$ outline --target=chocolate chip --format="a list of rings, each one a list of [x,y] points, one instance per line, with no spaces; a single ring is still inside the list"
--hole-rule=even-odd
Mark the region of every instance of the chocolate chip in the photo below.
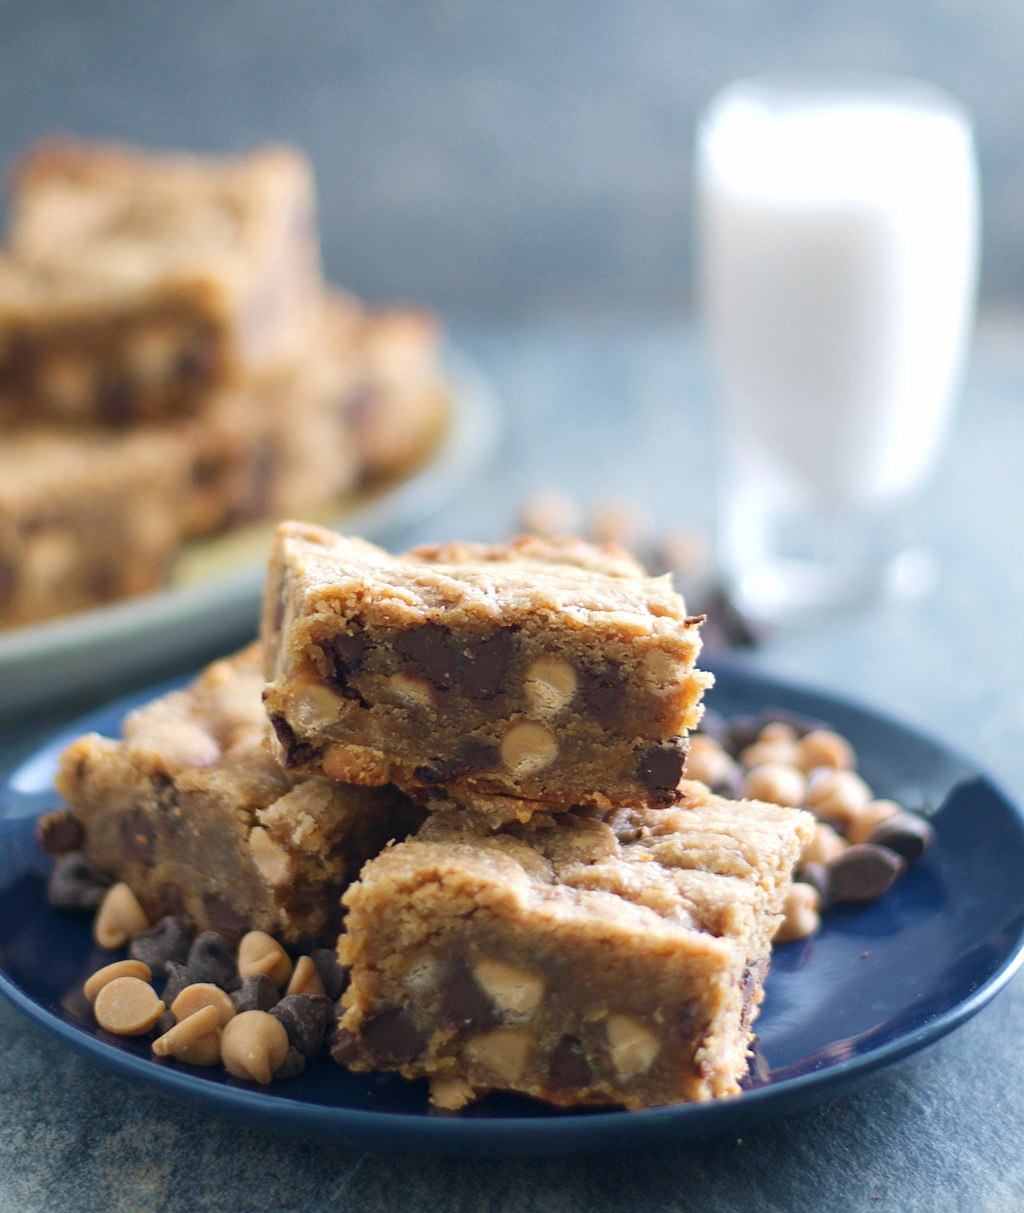
[[[192,939],[192,933],[186,921],[180,917],[165,916],[152,929],[133,936],[128,949],[129,957],[143,962],[149,966],[154,977],[163,978],[167,975],[167,963],[172,962],[184,965],[188,955]]]
[[[103,873],[81,852],[69,852],[58,860],[49,878],[47,890],[48,901],[54,907],[67,909],[94,909],[98,907],[112,881]]]
[[[42,850],[50,855],[60,855],[80,848],[84,840],[84,829],[67,808],[42,815],[37,824],[37,837]]]
[[[820,908],[826,908],[831,900],[831,885],[829,867],[823,863],[812,861],[808,861],[798,867],[794,875],[795,881],[808,884],[815,888],[819,895]]]
[[[331,1000],[321,995],[296,994],[283,997],[269,1012],[282,1023],[288,1035],[289,1041],[308,1061],[314,1058],[320,1051],[328,1028],[333,1019],[334,1010]]]
[[[186,965],[172,960],[165,963],[166,983],[161,996],[163,1001],[169,1006],[185,988],[196,983],[200,980]]]
[[[424,784],[432,785],[451,781],[479,771],[493,770],[497,762],[498,752],[495,746],[475,741],[468,741],[462,748],[458,754],[448,759],[436,760],[433,764],[417,767],[414,773],[416,778]]]
[[[280,998],[278,989],[268,977],[262,974],[253,974],[244,979],[240,988],[231,995],[231,999],[238,1013],[254,1010],[269,1011],[276,1006]]]
[[[338,1028],[330,1048],[330,1054],[333,1060],[342,1065],[349,1065],[360,1057],[361,1051],[358,1040],[348,1029]]]
[[[456,650],[451,633],[443,625],[430,623],[396,634],[392,641],[393,648],[405,658],[416,672],[440,689],[450,688],[454,684],[456,676]]]
[[[733,758],[737,758],[739,754],[756,740],[762,726],[759,718],[743,716],[736,716],[729,721],[727,736],[722,745]]]
[[[589,1086],[593,1079],[591,1068],[578,1038],[568,1034],[563,1036],[553,1051],[550,1058],[548,1076],[549,1085],[556,1089],[581,1089]]]
[[[676,1034],[685,1038],[693,1035],[701,1012],[701,1004],[694,1001],[686,1001],[678,1010],[674,1019],[674,1026]]]
[[[379,1065],[401,1065],[411,1061],[422,1053],[426,1042],[409,1013],[401,1008],[391,1008],[364,1022],[361,1033],[363,1045]],[[336,1043],[335,1056],[340,1047]]]
[[[155,1036],[160,1037],[177,1025],[177,1019],[173,1012],[166,1010],[157,1020],[152,1030]]]
[[[131,420],[131,412],[134,401],[130,383],[122,373],[106,377],[98,386],[96,396],[98,416],[106,424],[120,426]]]
[[[273,1076],[275,1080],[285,1079],[297,1076],[304,1071],[306,1064],[306,1059],[298,1049],[290,1045],[282,1063],[274,1072]]]
[[[468,967],[458,962],[453,967],[444,993],[440,1011],[440,1025],[453,1030],[469,1028],[483,1030],[492,1027],[500,1021],[490,1000],[477,983]]]
[[[686,740],[681,737],[673,737],[667,741],[653,746],[639,753],[637,761],[637,775],[642,785],[655,795],[658,800],[665,804],[673,803],[677,798],[678,786],[683,774],[686,754]]]
[[[874,901],[887,891],[906,867],[903,857],[886,848],[869,843],[851,846],[828,865],[830,882],[830,898],[833,903],[860,903]]]
[[[183,894],[178,887],[170,883],[166,883],[161,886],[159,894],[160,905],[164,915],[177,916],[183,916],[185,908]]]
[[[279,713],[272,713],[270,717],[270,722],[284,751],[284,767],[291,768],[311,763],[318,757],[318,748],[310,743],[299,742],[292,728],[284,716]]]
[[[496,698],[507,690],[510,667],[516,652],[517,628],[506,627],[499,630],[488,638],[467,645],[459,670],[459,683],[462,693],[471,700],[485,702]]]
[[[741,991],[743,1001],[742,1006],[741,1023],[743,1028],[748,1028],[753,1019],[757,1001],[757,995],[766,977],[771,960],[765,960],[745,967],[742,979]]]
[[[175,367],[175,375],[179,380],[191,385],[206,382],[213,378],[218,369],[220,361],[220,350],[217,340],[212,333],[198,333],[178,356]]]
[[[136,809],[123,817],[120,826],[120,835],[122,846],[127,855],[145,866],[152,866],[155,856],[155,832],[153,824],[143,809]]]
[[[727,799],[737,800],[741,798],[744,773],[738,765],[733,764],[718,780],[711,785],[712,792]]]
[[[237,942],[249,929],[249,919],[235,909],[225,898],[213,893],[205,893],[203,897],[203,904],[209,919],[211,928],[230,942]]]
[[[918,815],[903,811],[879,823],[870,834],[868,842],[883,847],[901,856],[908,863],[912,863],[919,858],[934,840],[934,831],[931,825]]]
[[[583,687],[584,699],[588,713],[604,727],[611,728],[618,723],[626,700],[627,684],[626,675],[616,663],[610,662],[599,667],[588,669],[583,672]]]
[[[369,643],[365,636],[360,633],[353,634],[339,634],[319,642],[324,656],[325,668],[324,673],[326,678],[339,689],[345,690],[349,681],[361,668]]]
[[[187,965],[197,982],[209,982],[229,991],[236,989],[240,984],[234,955],[222,935],[213,931],[207,931],[200,934],[193,943],[188,956]]]
[[[741,980],[741,996],[745,1007],[752,1002],[756,989],[756,980],[754,971],[752,967],[748,965],[744,968]]]
[[[318,973],[325,990],[326,995],[333,1001],[337,1001],[348,985],[348,972],[339,962],[336,950],[329,948],[319,948],[311,951],[310,956]]]

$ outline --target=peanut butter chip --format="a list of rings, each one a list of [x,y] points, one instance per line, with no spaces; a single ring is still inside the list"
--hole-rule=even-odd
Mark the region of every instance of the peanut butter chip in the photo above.
[[[502,1083],[512,1085],[520,1080],[530,1060],[536,1042],[533,1034],[524,1029],[507,1027],[498,1029],[472,1037],[465,1046],[466,1054],[474,1064],[485,1067]]]
[[[621,1078],[627,1078],[648,1071],[660,1049],[660,1041],[646,1025],[634,1016],[622,1013],[609,1015],[606,1027],[613,1065]]]
[[[497,959],[485,957],[478,962],[473,970],[476,981],[495,1004],[502,1010],[514,1014],[528,1014],[540,1004],[544,991],[544,979],[539,973]]]
[[[781,763],[767,762],[750,769],[744,779],[741,790],[744,797],[785,806],[798,807],[803,804],[806,792],[806,778],[797,768]]]
[[[91,975],[84,985],[83,990],[85,996],[90,1003],[94,1002],[101,989],[115,979],[122,977],[133,977],[148,983],[152,975],[149,966],[143,962],[135,960],[122,960],[106,966]]]
[[[221,1021],[218,1007],[207,1004],[182,1020],[153,1043],[153,1051],[157,1056],[172,1057],[187,1064],[206,1066],[217,1064],[220,1060]]]
[[[526,697],[532,711],[541,716],[554,715],[567,706],[574,696],[577,685],[577,676],[572,666],[562,658],[551,656],[543,656],[534,660],[527,669],[524,684]]]
[[[104,985],[97,995],[94,1005],[94,1013],[98,1024],[107,1031],[120,1035],[130,1036],[141,1035],[149,1031],[165,1010],[165,1005],[148,983],[134,976],[124,976],[115,979]]]
[[[260,931],[247,932],[240,942],[238,954],[238,972],[242,979],[255,974],[261,974],[268,977],[279,989],[287,985],[292,973],[292,962],[285,951],[278,942],[269,935]]]
[[[282,1064],[288,1051],[288,1037],[285,1029],[278,1019],[264,1011],[248,1011],[237,1015],[223,1028],[221,1040],[221,1053],[223,1064],[234,1077],[258,1082],[263,1085],[269,1084],[274,1073]]]
[[[545,726],[533,721],[523,721],[510,729],[500,743],[500,757],[506,768],[515,776],[527,775],[548,766],[557,755],[558,746],[554,736]]]
[[[464,1106],[475,1098],[475,1092],[471,1085],[461,1078],[449,1076],[434,1076],[430,1081],[430,1100],[437,1107],[447,1110],[456,1110]]]
[[[783,908],[783,918],[776,931],[774,941],[780,943],[788,942],[808,937],[816,932],[820,926],[820,897],[818,891],[808,883],[794,882],[787,893]]]
[[[796,746],[796,762],[805,773],[819,767],[827,767],[840,770],[851,769],[856,765],[855,754],[848,741],[840,735],[829,730],[816,730],[805,735]]]
[[[256,826],[251,829],[248,840],[254,862],[261,875],[271,885],[281,885],[286,883],[290,874],[290,862],[287,854],[271,837],[264,827]]]
[[[235,1014],[235,1007],[228,994],[212,983],[195,983],[182,990],[173,1001],[170,1008],[179,1023],[208,1007],[212,1007],[218,1011],[218,1026],[224,1026]]]
[[[111,886],[101,903],[94,922],[93,932],[96,942],[105,949],[113,950],[123,946],[129,939],[149,928],[150,924],[144,910],[127,884],[120,882]]]
[[[286,991],[286,995],[304,994],[326,996],[325,988],[315,964],[310,956],[302,956],[298,960]]]

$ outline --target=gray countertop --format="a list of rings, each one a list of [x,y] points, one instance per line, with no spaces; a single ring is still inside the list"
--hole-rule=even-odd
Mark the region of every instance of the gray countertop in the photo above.
[[[0,1213],[10,1210],[446,1210],[834,1210],[1009,1210],[1024,1205],[1024,1057],[1017,1042],[1024,1023],[1024,980],[1018,979],[985,1012],[943,1041],[808,1110],[729,1137],[627,1155],[543,1160],[472,1161],[389,1155],[308,1144],[259,1132],[136,1089],[68,1053],[6,1005],[0,1005]],[[1024,794],[1024,644],[1024,326],[1008,322],[986,324],[978,340],[953,441],[920,510],[919,532],[940,559],[938,590],[925,601],[858,612],[811,633],[773,636],[752,657],[761,669],[855,696],[949,740],[981,762],[1019,800]],[[712,515],[713,430],[706,370],[692,329],[667,323],[642,327],[561,325],[522,329],[465,329],[457,336],[490,370],[509,405],[510,423],[502,457],[493,472],[412,538],[497,537],[513,529],[519,498],[530,487],[561,486],[585,499],[627,494],[644,502],[659,523],[708,523]],[[93,704],[80,701],[1,723],[0,764],[6,766],[52,730]]]

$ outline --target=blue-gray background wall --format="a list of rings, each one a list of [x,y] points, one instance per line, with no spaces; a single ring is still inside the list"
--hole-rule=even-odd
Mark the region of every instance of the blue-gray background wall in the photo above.
[[[203,149],[244,147],[268,138],[296,141],[312,154],[320,182],[325,257],[330,274],[369,298],[403,297],[431,303],[452,318],[517,318],[568,312],[631,313],[682,310],[691,299],[690,153],[695,116],[714,90],[738,76],[772,68],[838,66],[878,68],[923,76],[959,95],[976,116],[986,209],[983,297],[990,302],[1024,302],[1024,2],[1018,0],[437,0],[7,0],[0,4],[0,160],[7,161],[27,139],[57,131]]]

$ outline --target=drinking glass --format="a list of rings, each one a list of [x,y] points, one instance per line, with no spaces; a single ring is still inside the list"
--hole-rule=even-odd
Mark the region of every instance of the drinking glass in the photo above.
[[[735,603],[751,619],[798,623],[880,594],[908,570],[905,535],[909,508],[934,468],[947,434],[973,320],[979,243],[978,180],[970,119],[956,102],[933,86],[905,78],[830,73],[758,77],[731,85],[713,99],[698,127],[696,162],[702,306],[719,382],[723,446],[718,539],[720,560]]]

